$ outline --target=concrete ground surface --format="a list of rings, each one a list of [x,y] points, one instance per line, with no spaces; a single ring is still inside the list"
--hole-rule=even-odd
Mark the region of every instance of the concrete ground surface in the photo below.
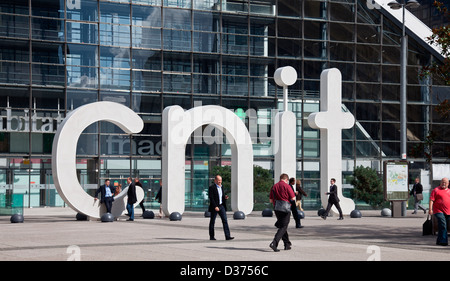
[[[70,260],[93,261],[327,261],[365,261],[369,260],[394,261],[419,261],[427,260],[446,261],[450,260],[450,246],[435,246],[436,236],[422,236],[422,225],[428,215],[420,212],[414,216],[409,209],[406,217],[394,218],[381,216],[381,211],[361,211],[362,218],[351,218],[347,216],[341,221],[335,216],[324,220],[317,216],[317,211],[305,211],[305,217],[302,221],[303,228],[296,229],[292,216],[288,231],[292,245],[292,250],[285,251],[280,240],[280,252],[274,252],[269,246],[275,234],[275,217],[262,217],[261,211],[255,211],[242,220],[234,220],[232,212],[228,212],[228,220],[234,240],[225,241],[220,217],[216,221],[216,241],[209,241],[208,229],[209,219],[199,212],[184,212],[181,221],[171,221],[167,218],[143,219],[139,208],[135,208],[136,217],[134,222],[126,221],[127,217],[123,216],[117,221],[112,222],[90,221],[77,221],[75,217],[76,213],[70,208],[55,208],[24,209],[24,223],[10,223],[10,216],[0,216],[0,261],[63,261]]]

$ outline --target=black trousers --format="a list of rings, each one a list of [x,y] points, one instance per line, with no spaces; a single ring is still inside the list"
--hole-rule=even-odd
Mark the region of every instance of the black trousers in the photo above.
[[[333,204],[335,205],[339,213],[340,217],[343,217],[342,211],[340,206],[339,202],[328,202],[327,208],[325,213],[324,214],[325,217],[328,216],[329,212],[331,209]]]
[[[292,200],[290,201],[291,205],[291,209],[293,217],[296,223],[296,227],[300,227],[301,226],[300,217],[298,213],[298,211],[294,200]]]
[[[284,247],[292,245],[291,244],[287,230],[290,219],[290,212],[287,213],[278,211],[275,210],[275,214],[277,218],[277,223],[276,221],[275,225],[278,229],[276,233],[274,239],[274,243],[277,247],[279,242],[281,239],[284,243]]]
[[[113,197],[106,197],[104,198],[104,202],[106,209],[107,213],[111,213],[112,203],[113,201]]]
[[[229,238],[230,236],[230,230],[228,225],[225,207],[222,205],[219,206],[219,210],[217,213],[214,209],[211,213],[209,227],[209,232],[210,238],[214,238],[215,237],[215,233],[214,229],[215,221],[218,213],[221,219],[225,236],[225,238]]]

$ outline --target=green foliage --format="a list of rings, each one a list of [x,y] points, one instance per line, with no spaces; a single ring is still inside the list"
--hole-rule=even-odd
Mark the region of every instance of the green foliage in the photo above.
[[[364,201],[373,207],[378,208],[382,206],[384,199],[383,183],[377,174],[376,170],[368,167],[359,166],[354,169],[354,177],[351,183],[354,187],[354,195],[356,198]]]
[[[269,198],[269,194],[270,190],[274,183],[273,177],[271,171],[255,165],[253,170],[254,188],[254,211],[262,210],[268,206]],[[222,176],[222,183],[224,187],[226,193],[229,194],[231,190],[231,166],[214,166],[211,170],[211,176],[213,177],[218,174]]]
[[[270,188],[272,187],[273,183],[273,177],[271,171],[255,165],[253,170],[254,190],[256,192],[270,192]],[[213,177],[216,175],[221,175],[223,184],[225,188],[230,188],[231,182],[231,166],[213,166],[211,172],[211,176]]]

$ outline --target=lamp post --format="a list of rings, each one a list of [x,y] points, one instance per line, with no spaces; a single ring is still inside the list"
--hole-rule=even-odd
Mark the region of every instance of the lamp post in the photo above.
[[[405,32],[405,8],[416,8],[421,5],[415,0],[402,0],[401,3],[394,1],[389,2],[388,5],[390,8],[395,10],[402,9],[402,26],[401,49],[401,56],[400,85],[400,138],[401,146],[400,151],[401,155],[401,159],[406,159],[407,143],[407,134],[406,121],[407,117],[406,112],[406,103],[407,99],[406,94],[407,70],[407,45],[408,47],[407,38]]]

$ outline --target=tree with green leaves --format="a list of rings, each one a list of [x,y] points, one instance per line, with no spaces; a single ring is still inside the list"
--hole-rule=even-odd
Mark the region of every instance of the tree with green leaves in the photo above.
[[[377,171],[369,167],[359,166],[354,169],[354,177],[351,183],[354,187],[354,195],[356,199],[363,200],[374,208],[378,208],[382,206],[384,199],[384,195],[383,184],[382,180],[378,177]]]

